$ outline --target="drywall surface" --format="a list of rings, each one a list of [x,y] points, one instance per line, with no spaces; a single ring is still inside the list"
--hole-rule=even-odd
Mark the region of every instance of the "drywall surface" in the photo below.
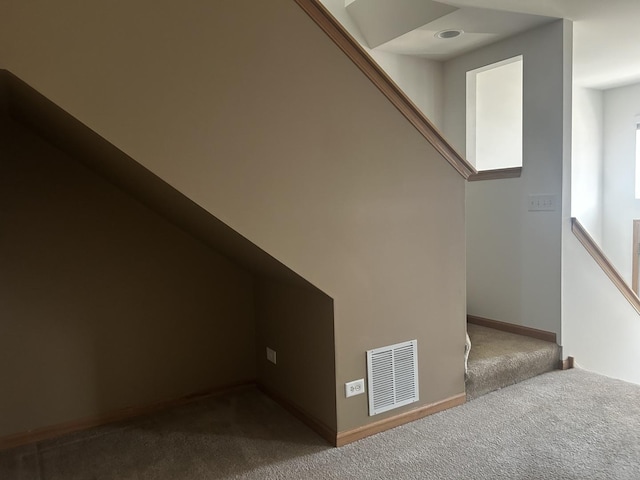
[[[412,56],[395,54],[369,48],[362,34],[346,9],[344,0],[322,0],[322,2],[331,13],[347,30],[399,86],[407,95],[422,111],[436,127],[442,129],[443,111],[443,73],[442,62],[435,61]]]
[[[4,31],[0,31],[0,69],[5,69],[4,59],[6,56],[5,51],[5,47],[8,46],[8,40],[9,38]],[[0,18],[7,18],[10,16],[11,6],[11,2],[6,2],[2,1],[4,2],[0,2]]]
[[[563,316],[562,335],[564,356],[573,356],[579,367],[609,376],[640,384],[640,371],[637,366],[640,362],[640,349],[637,342],[640,337],[640,316],[621,294],[593,259],[573,235],[567,235],[563,245],[564,268]]]
[[[603,218],[603,251],[631,286],[632,268],[633,219],[640,219],[640,200],[635,198],[635,184],[636,126],[640,112],[640,84],[637,84],[604,91],[604,157]]]
[[[554,332],[560,335],[561,307],[561,219],[563,160],[564,150],[563,136],[569,134],[565,127],[565,63],[571,61],[566,52],[572,48],[565,38],[564,29],[571,26],[558,21],[464,55],[445,63],[445,110],[444,133],[460,151],[465,151],[465,98],[466,72],[523,54],[523,170],[521,178],[474,182],[467,184],[467,313],[479,316]],[[557,210],[548,212],[528,212],[528,197],[531,193],[556,195]]]
[[[603,127],[604,115],[602,91],[575,86],[573,92],[572,166],[571,173],[571,215],[577,218],[599,245],[603,247],[603,157],[604,153],[603,138]]]
[[[304,410],[305,414],[326,426],[328,431],[336,431],[336,411],[335,398],[336,394],[335,373],[333,301],[320,291],[262,278],[255,282],[256,337],[257,379],[261,385],[287,399],[295,406]],[[267,346],[276,352],[276,364],[269,362],[266,355]]]
[[[429,23],[457,10],[457,8],[438,2],[419,0],[398,0],[391,2],[384,0],[365,0],[349,2],[348,10],[350,15],[358,25],[360,30],[366,38],[368,44],[372,49]]]
[[[488,170],[522,166],[522,137],[523,133],[522,122],[522,59],[504,63],[485,70],[468,74],[467,81],[467,102],[474,102],[467,106],[467,115],[474,118],[470,121],[467,117],[467,157],[478,170]]]
[[[0,348],[0,436],[85,418],[132,406],[142,406],[221,386],[253,380],[256,376],[252,277],[168,222],[35,135],[7,121],[0,130],[0,207],[3,227],[0,242],[1,285]]]
[[[293,1],[242,0],[231,2],[116,1],[103,3],[34,1],[13,1],[11,18],[0,19],[2,34],[12,38],[4,61],[7,68],[164,180],[334,299],[337,428],[342,432],[399,412],[394,411],[369,418],[365,396],[344,399],[344,382],[365,377],[365,350],[413,339],[419,340],[420,402],[405,409],[441,400],[464,392],[463,358],[465,310],[464,181]]]
[[[441,62],[406,55],[402,55],[381,51],[371,51],[373,58],[399,86],[437,128],[442,129],[443,109],[443,68]]]

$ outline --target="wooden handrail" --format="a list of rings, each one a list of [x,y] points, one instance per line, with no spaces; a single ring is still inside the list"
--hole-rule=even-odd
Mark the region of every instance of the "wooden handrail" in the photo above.
[[[471,175],[477,173],[474,167],[455,150],[438,130],[421,111],[363,48],[346,30],[324,6],[319,0],[294,0],[372,82],[411,123],[430,144],[466,179]]]
[[[598,245],[576,218],[572,218],[572,231],[585,248],[598,264],[622,294],[629,302],[640,315],[640,299],[630,287],[621,275],[612,264]]]

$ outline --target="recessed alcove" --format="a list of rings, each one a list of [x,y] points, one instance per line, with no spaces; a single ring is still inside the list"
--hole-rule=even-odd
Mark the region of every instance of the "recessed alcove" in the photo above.
[[[336,430],[333,304],[332,299],[6,71],[0,71],[0,178],[0,213],[3,225],[0,246],[3,281],[0,297],[3,306],[0,373],[4,393],[0,399],[0,438],[49,427],[104,419],[194,394],[246,383],[257,383],[330,430]],[[278,365],[267,364],[264,352],[267,345],[278,350]]]

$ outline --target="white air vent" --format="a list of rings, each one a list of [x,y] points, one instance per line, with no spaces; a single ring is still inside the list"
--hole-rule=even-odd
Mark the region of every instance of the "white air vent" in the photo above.
[[[374,415],[415,402],[419,400],[418,387],[417,352],[417,340],[410,341],[367,351],[368,382],[369,400],[369,416]]]

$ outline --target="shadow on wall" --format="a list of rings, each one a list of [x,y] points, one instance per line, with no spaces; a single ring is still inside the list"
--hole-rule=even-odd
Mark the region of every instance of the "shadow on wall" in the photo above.
[[[261,364],[256,365],[258,315],[263,329],[271,329],[272,316],[256,314],[256,277],[285,286],[288,295],[269,302],[273,309],[288,309],[291,320],[296,316],[295,338],[276,330],[271,337],[286,352],[291,344],[310,352],[321,351],[332,361],[309,365],[308,385],[301,385],[312,394],[322,391],[306,405],[307,398],[296,396],[286,361],[275,374],[279,393],[335,429],[335,372],[333,360],[333,307],[331,299],[184,197],[6,72],[0,72],[2,102],[0,138],[0,212],[3,228],[0,238],[0,263],[3,271],[0,296],[3,312],[0,322],[0,381],[4,389],[0,401],[0,437],[106,413],[123,408],[149,404],[231,384],[255,381]],[[311,319],[303,312],[311,307],[323,306]],[[304,366],[307,356],[296,356],[295,370]],[[138,188],[140,196],[130,194]]]

